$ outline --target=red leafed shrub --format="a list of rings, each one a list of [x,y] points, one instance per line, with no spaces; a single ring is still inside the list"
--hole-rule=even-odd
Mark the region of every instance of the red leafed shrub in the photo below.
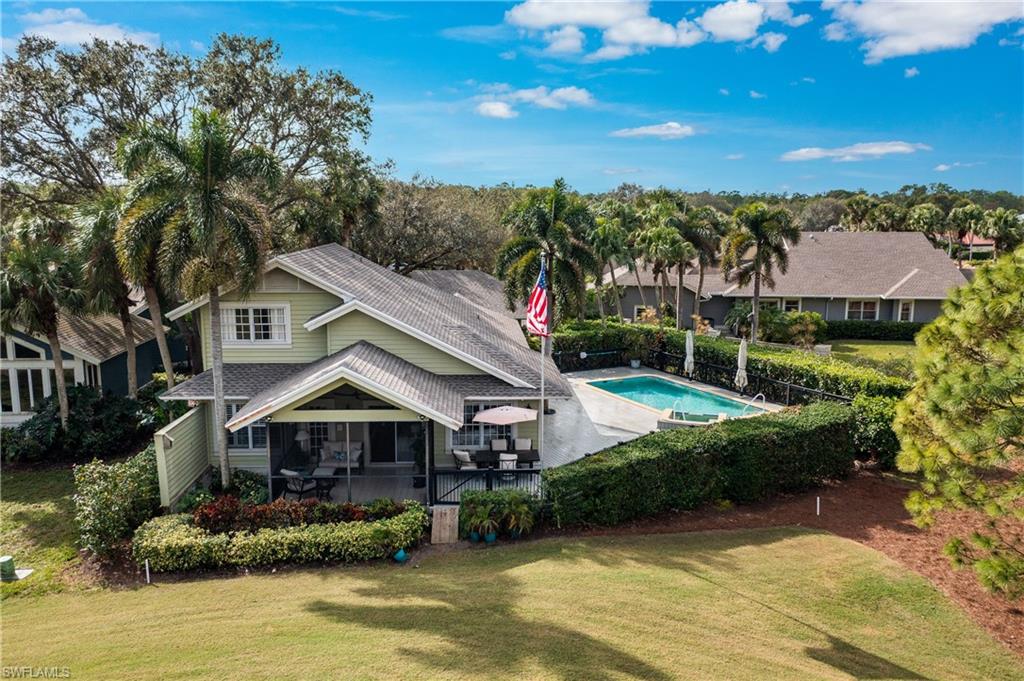
[[[236,528],[241,507],[241,503],[237,497],[229,495],[224,495],[197,507],[193,513],[193,520],[195,525],[211,533],[222,533]]]
[[[277,529],[308,525],[380,520],[393,517],[405,511],[406,505],[389,499],[379,499],[365,505],[325,503],[314,499],[295,501],[280,498],[270,503],[254,505],[240,503],[237,497],[226,495],[201,505],[193,513],[194,524],[210,533],[222,533],[234,531],[254,531],[265,528]]]

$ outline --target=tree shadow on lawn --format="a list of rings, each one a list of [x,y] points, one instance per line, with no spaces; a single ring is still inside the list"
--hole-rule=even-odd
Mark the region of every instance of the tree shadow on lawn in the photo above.
[[[357,595],[392,602],[408,599],[429,600],[433,604],[357,605],[315,600],[305,606],[308,611],[338,623],[350,623],[402,632],[418,632],[440,637],[451,647],[449,651],[433,653],[405,648],[400,652],[439,671],[456,670],[472,675],[524,672],[531,662],[564,678],[584,678],[602,681],[618,675],[657,680],[674,677],[642,659],[583,632],[562,625],[523,617],[518,596],[524,585],[508,571],[539,561],[549,560],[595,564],[607,568],[627,569],[644,565],[676,569],[807,628],[829,643],[827,647],[807,647],[806,656],[857,678],[924,679],[920,675],[858,647],[757,598],[737,590],[710,577],[707,570],[732,572],[738,569],[737,559],[728,553],[728,549],[770,544],[797,536],[823,533],[797,528],[780,528],[761,532],[715,532],[692,536],[684,556],[672,555],[668,547],[651,546],[652,551],[638,551],[612,536],[564,544],[556,550],[523,552],[513,545],[487,550],[490,560],[479,569],[489,571],[483,592],[480,583],[447,573],[446,564],[439,561],[420,567],[414,579],[381,580],[377,585],[356,590]]]

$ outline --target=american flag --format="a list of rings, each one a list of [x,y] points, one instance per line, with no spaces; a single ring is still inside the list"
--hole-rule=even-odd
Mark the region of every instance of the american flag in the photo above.
[[[527,305],[527,329],[529,333],[545,337],[550,336],[549,325],[550,317],[547,296],[547,278],[544,259],[542,256],[540,272],[536,283],[530,295]]]

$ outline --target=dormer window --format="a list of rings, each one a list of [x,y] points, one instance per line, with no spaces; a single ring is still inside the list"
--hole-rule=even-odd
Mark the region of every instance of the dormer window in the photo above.
[[[224,306],[221,311],[221,326],[224,344],[232,345],[290,345],[290,312],[287,304],[271,305],[256,303],[252,304]]]

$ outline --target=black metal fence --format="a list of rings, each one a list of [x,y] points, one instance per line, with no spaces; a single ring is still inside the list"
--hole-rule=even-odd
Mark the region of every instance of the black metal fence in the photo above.
[[[622,366],[628,363],[624,349],[592,352],[584,351],[561,351],[552,353],[552,358],[559,370],[563,372],[589,370]]]
[[[491,490],[518,489],[526,491],[537,497],[541,497],[541,469],[456,469],[436,468],[430,476],[431,493],[430,497],[433,504],[459,504],[463,491],[476,490]]]

